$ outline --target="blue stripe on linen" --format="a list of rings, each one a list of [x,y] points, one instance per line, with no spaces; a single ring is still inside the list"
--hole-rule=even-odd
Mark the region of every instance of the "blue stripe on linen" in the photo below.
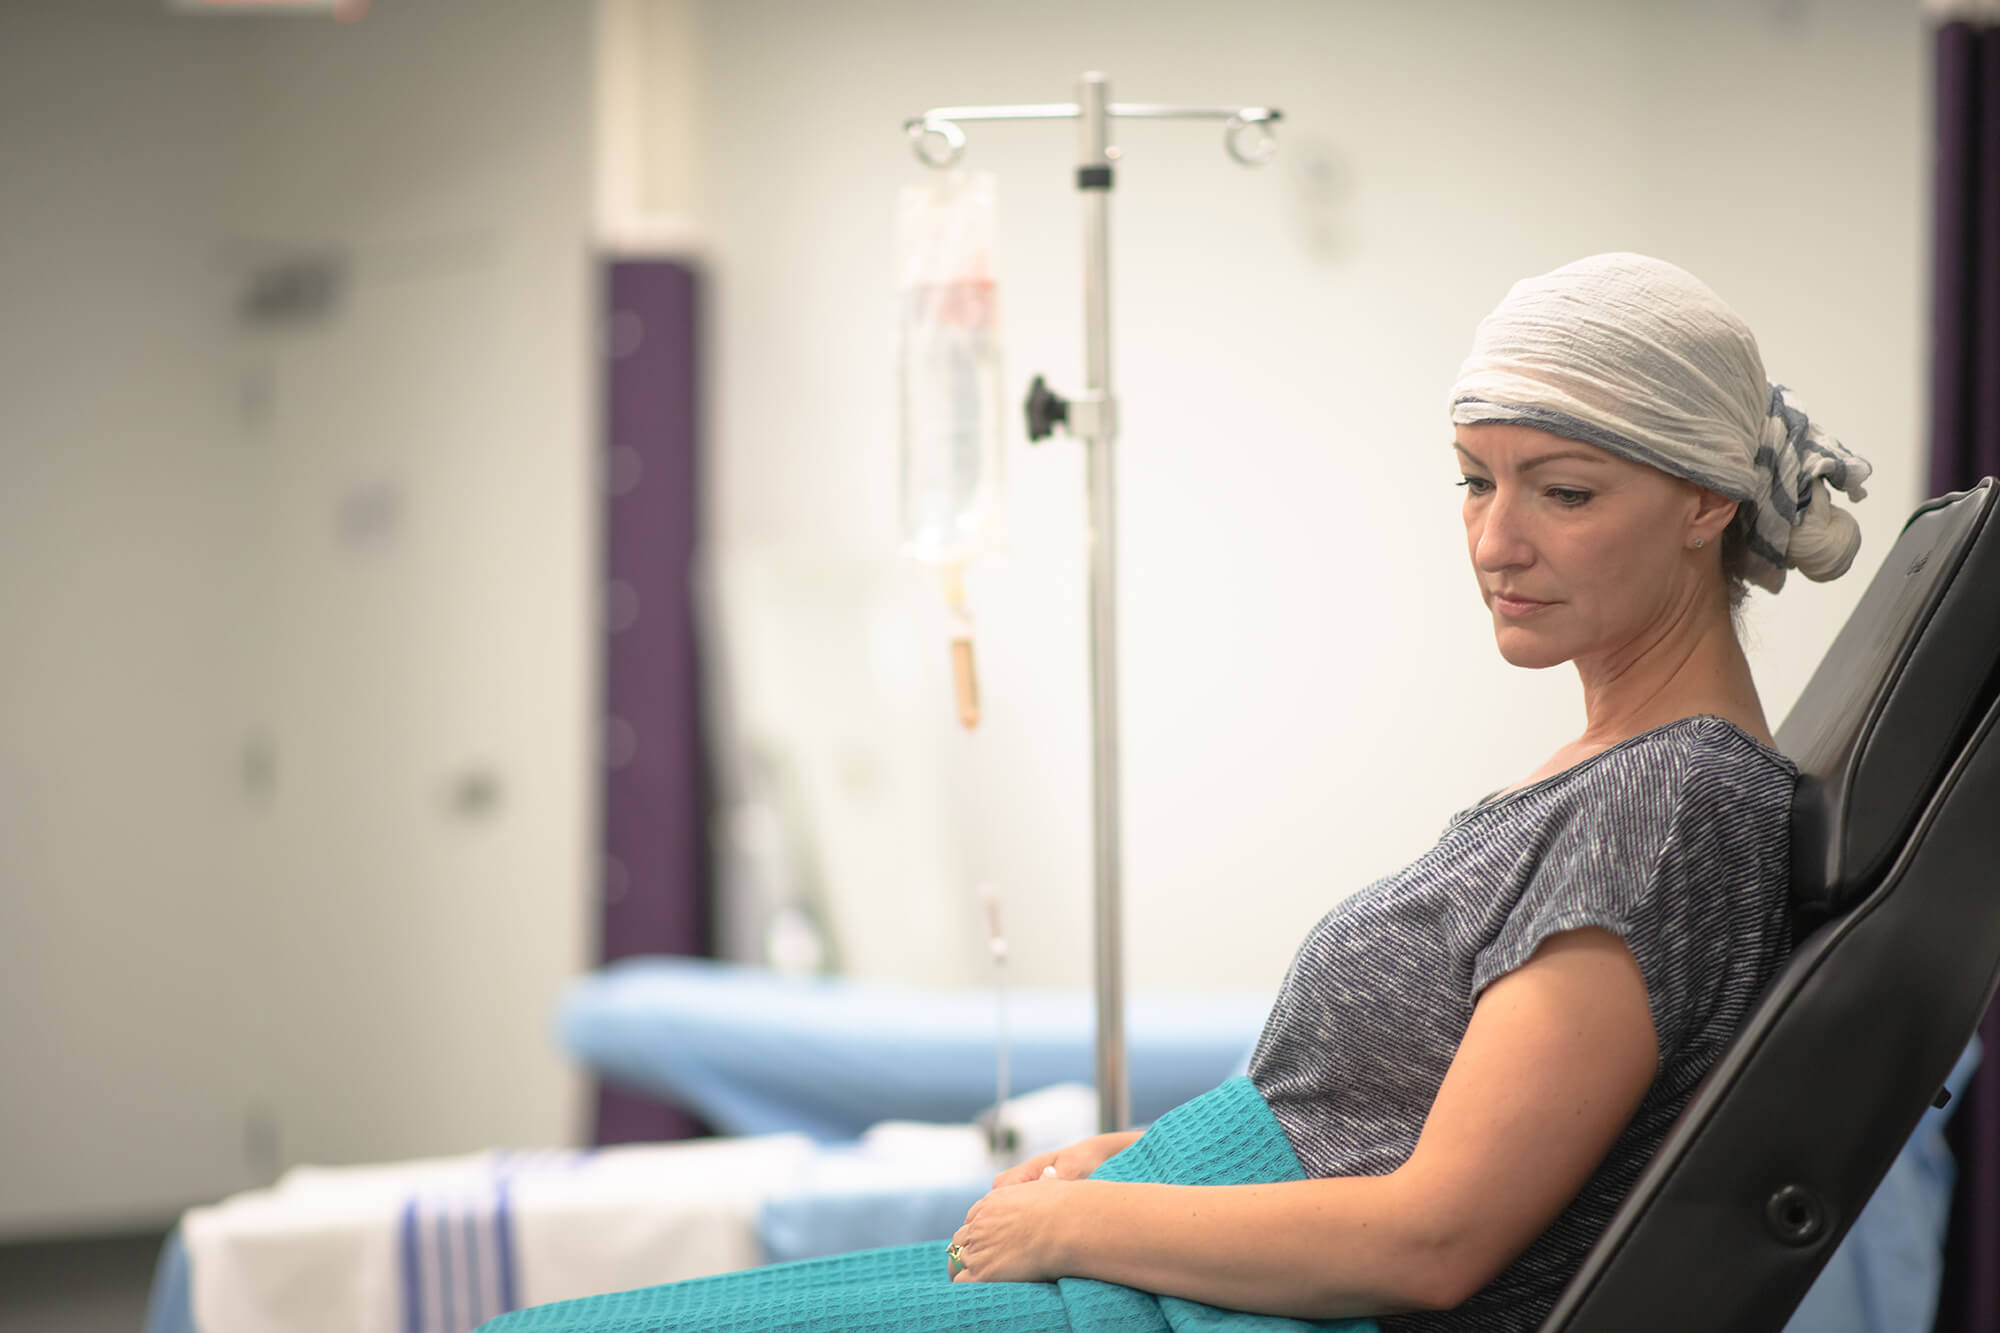
[[[472,1329],[496,1312],[489,1309],[485,1300],[480,1261],[480,1216],[488,1210],[469,1202],[462,1219],[467,1269],[468,1307],[466,1325]]]
[[[538,1169],[573,1168],[588,1159],[588,1154],[561,1152],[531,1154],[498,1152],[487,1176],[420,1187],[406,1197],[400,1213],[397,1242],[402,1333],[464,1333],[518,1307],[517,1262],[511,1186],[517,1175]]]
[[[517,1308],[514,1268],[514,1246],[511,1217],[510,1181],[506,1175],[499,1175],[495,1181],[495,1203],[493,1213],[494,1248],[499,1280],[500,1313],[511,1312]]]
[[[405,1333],[423,1333],[421,1312],[422,1306],[421,1277],[417,1249],[417,1199],[413,1196],[406,1201],[401,1215],[400,1230],[401,1281],[404,1311],[403,1328]]]
[[[454,1299],[456,1295],[448,1208],[434,1203],[435,1216],[433,1232],[438,1255],[440,1303],[440,1321],[438,1333],[457,1333],[458,1329]]]

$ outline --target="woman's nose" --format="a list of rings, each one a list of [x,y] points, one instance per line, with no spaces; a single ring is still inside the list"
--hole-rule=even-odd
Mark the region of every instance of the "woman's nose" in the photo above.
[[[1521,517],[1514,497],[1505,489],[1497,489],[1483,509],[1473,551],[1476,566],[1483,571],[1492,572],[1532,564],[1533,549],[1526,539]]]

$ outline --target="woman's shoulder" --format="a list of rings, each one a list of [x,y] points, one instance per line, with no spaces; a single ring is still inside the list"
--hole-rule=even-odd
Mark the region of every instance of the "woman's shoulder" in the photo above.
[[[1624,739],[1549,777],[1500,793],[1460,814],[1502,809],[1527,818],[1558,816],[1610,803],[1626,809],[1639,805],[1668,810],[1683,800],[1762,793],[1787,800],[1797,777],[1797,767],[1784,755],[1761,742],[1732,721],[1714,714],[1691,715]]]
[[[1625,766],[1642,766],[1656,771],[1678,800],[1699,802],[1718,798],[1730,801],[1755,800],[1759,795],[1789,801],[1799,773],[1793,761],[1725,717],[1705,714],[1683,718],[1632,739]]]
[[[1602,838],[1615,827],[1621,840],[1660,846],[1693,840],[1715,852],[1786,840],[1798,772],[1795,763],[1727,719],[1708,714],[1683,718],[1631,738],[1604,752],[1596,764],[1578,769],[1577,780],[1553,798],[1547,812],[1550,819]]]
[[[1707,776],[1730,773],[1763,774],[1795,779],[1798,771],[1792,760],[1728,719],[1711,713],[1686,716],[1630,738],[1607,750],[1606,755],[1623,750],[1626,763],[1657,762],[1660,757],[1669,758],[1690,775]]]
[[[1788,802],[1798,777],[1795,763],[1726,718],[1707,714],[1685,717],[1627,739],[1601,753],[1594,764],[1578,766],[1571,796],[1576,802],[1599,803],[1607,797],[1620,797],[1616,804],[1666,810],[1689,806],[1756,804],[1761,799]]]

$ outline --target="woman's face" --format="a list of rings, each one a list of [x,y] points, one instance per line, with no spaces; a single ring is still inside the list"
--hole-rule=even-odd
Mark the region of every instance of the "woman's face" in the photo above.
[[[1706,579],[1720,580],[1713,560],[1692,559],[1695,537],[1714,548],[1734,506],[1686,481],[1583,443],[1515,424],[1457,425],[1454,445],[1466,488],[1463,509],[1469,553],[1503,658],[1515,666],[1540,668],[1574,660],[1615,664],[1642,655],[1667,629],[1702,607]]]

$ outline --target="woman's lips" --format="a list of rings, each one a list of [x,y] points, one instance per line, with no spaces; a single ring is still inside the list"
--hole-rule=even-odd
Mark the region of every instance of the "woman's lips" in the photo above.
[[[1496,592],[1493,596],[1492,604],[1494,609],[1498,614],[1515,619],[1531,616],[1555,604],[1554,603],[1516,597]]]

